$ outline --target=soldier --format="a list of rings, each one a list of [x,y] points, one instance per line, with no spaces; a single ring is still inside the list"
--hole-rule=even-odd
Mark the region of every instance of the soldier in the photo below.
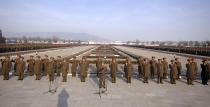
[[[157,80],[158,85],[159,83],[163,84],[162,80],[163,78],[163,72],[164,74],[163,68],[163,64],[161,59],[158,59],[157,68],[157,77],[158,75]]]
[[[124,73],[125,73],[124,77],[127,78],[127,69],[128,57],[127,57],[124,64]]]
[[[53,57],[50,57],[50,59],[47,63],[48,66],[45,66],[48,68],[46,68],[49,80],[50,84],[49,88],[49,92],[53,91],[52,90],[52,85],[54,81],[55,77],[55,65],[56,67],[55,62]]]
[[[102,59],[99,57],[101,56],[99,56],[96,62],[97,74],[97,78],[98,76],[100,68],[101,70],[102,64]]]
[[[61,70],[61,60],[62,62],[61,56],[57,56],[56,65],[56,70],[57,76],[60,76]]]
[[[127,63],[126,72],[127,70],[127,78],[126,76],[127,80],[127,83],[131,83],[132,74],[133,68],[133,66],[130,59],[129,59]]]
[[[12,64],[10,60],[10,57],[8,56],[6,56],[4,60],[2,62],[2,73],[4,78],[2,79],[5,80],[9,80],[9,73],[11,69]]]
[[[163,75],[163,79],[166,79],[168,74],[168,62],[167,62],[165,57],[164,57],[162,62],[163,66],[163,73],[164,71]]]
[[[194,74],[193,66],[192,61],[191,59],[188,59],[186,64],[187,72],[186,71],[187,83],[189,85],[193,85],[193,79],[195,75]]]
[[[14,70],[15,76],[18,76],[18,74],[16,70],[17,69],[16,66],[21,57],[21,55],[19,54],[17,54],[17,57],[14,62],[15,62],[14,65]]]
[[[99,72],[99,88],[106,88],[106,81],[105,81],[107,77],[106,75],[107,69],[108,68],[104,65],[103,64]]]
[[[175,63],[177,67],[178,72],[177,77],[177,79],[180,79],[181,77],[182,66],[180,60],[179,62],[179,58],[175,58]]]
[[[143,77],[143,67],[142,63],[143,63],[142,57],[139,57],[138,60],[138,68],[139,78]]]
[[[76,77],[76,73],[78,64],[76,60],[76,57],[73,57],[73,60],[71,68],[72,77]]]
[[[81,82],[85,82],[86,74],[86,61],[83,57],[82,60],[80,63],[80,76]]]
[[[34,80],[40,80],[41,78],[41,73],[42,63],[40,57],[41,56],[36,56],[37,58],[35,61],[34,68],[34,72],[36,76],[36,79]]]
[[[54,75],[55,69],[55,62],[53,57],[50,57],[50,59],[47,63],[48,67],[47,65],[47,68],[46,68],[49,79],[50,82],[53,82],[54,81],[54,77],[55,73]]]
[[[33,57],[31,54],[30,59],[27,60],[28,64],[28,72],[30,76],[33,76],[34,74],[34,66],[35,60],[33,59],[34,55]]]
[[[205,85],[209,85],[206,83],[208,83],[210,72],[210,66],[207,60],[208,59],[205,59],[201,62],[203,62],[201,65],[202,70],[201,73],[202,84]]]
[[[69,68],[69,63],[67,62],[66,61],[64,58],[61,64],[61,68],[62,72],[63,82],[67,82],[67,76]]]
[[[157,64],[156,66],[157,63],[154,56],[152,56],[152,60],[150,61],[151,69],[151,78],[154,79],[155,74],[157,70]]]
[[[192,62],[192,66],[193,68],[192,69],[194,74],[193,78],[194,76],[193,80],[197,80],[196,79],[198,72],[198,67],[197,63],[194,58],[191,58]]]
[[[46,54],[44,59],[42,59],[42,64],[43,76],[46,76],[47,74],[47,63],[49,62],[48,55],[47,56]]]
[[[89,62],[88,62],[86,57],[84,57],[86,63],[85,66],[85,72],[86,70],[85,74],[85,78],[87,78],[89,66]]]
[[[17,69],[16,68],[17,72],[18,76],[19,76],[18,80],[23,80],[24,76],[25,64],[26,63],[22,60],[25,58],[21,57],[17,63],[16,67]]]
[[[144,60],[142,64],[143,66],[143,73],[144,83],[148,83],[148,79],[150,74],[150,62],[149,64],[148,59],[144,58]]]
[[[111,64],[110,65],[111,73],[112,83],[116,83],[116,73],[118,70],[118,65],[116,61],[116,58],[113,58]]]
[[[177,74],[178,72],[177,68],[177,64],[174,63],[174,60],[171,60],[171,64],[169,65],[170,71],[170,80],[171,84],[176,84]]]

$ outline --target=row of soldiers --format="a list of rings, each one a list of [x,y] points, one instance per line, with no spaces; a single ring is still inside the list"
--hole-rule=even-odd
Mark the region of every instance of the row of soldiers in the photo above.
[[[154,55],[150,61],[148,58],[139,57],[138,62],[138,70],[139,78],[143,79],[144,83],[148,83],[148,79],[150,78],[154,79],[156,74],[157,76],[157,83],[159,83],[163,84],[163,79],[167,79],[168,73],[169,70],[169,75],[171,84],[176,84],[176,80],[181,78],[182,65],[178,58],[175,58],[175,60],[171,60],[171,62],[169,65],[165,58],[160,59],[156,60]],[[36,75],[36,80],[40,80],[41,76],[45,76],[48,74],[50,82],[51,81],[53,81],[56,76],[60,76],[62,72],[63,82],[67,82],[67,76],[69,69],[69,62],[63,59],[59,55],[56,60],[52,57],[51,56],[49,60],[47,55],[45,55],[45,58],[41,59],[41,57],[37,55],[35,60],[32,55],[31,57],[30,55],[30,59],[27,60],[28,64],[27,70],[30,76]],[[85,82],[88,73],[89,63],[84,56],[80,62],[76,61],[76,57],[73,57],[71,68],[72,77],[76,77],[76,75],[78,64],[80,67],[80,76],[81,82]],[[198,72],[198,67],[196,62],[193,58],[189,58],[191,59],[188,59],[186,64],[187,72],[186,71],[187,82],[189,85],[193,85],[193,81],[196,79]],[[19,76],[18,80],[23,80],[25,67],[26,63],[24,62],[24,58],[19,55],[18,55],[16,59],[13,61],[11,61],[15,63],[14,71],[15,69],[15,75]],[[127,82],[127,83],[131,83],[131,80],[133,72],[133,66],[132,61],[128,58],[127,58],[124,65],[124,77],[126,78]],[[210,66],[208,62],[209,61],[205,59],[201,65],[202,70],[201,75],[203,85],[207,85],[208,80],[209,78]],[[9,79],[9,72],[11,69],[12,62],[11,64],[10,56],[9,58],[8,56],[3,60],[2,65],[2,69],[4,77],[4,81]],[[116,58],[112,58],[112,60],[109,66],[111,73],[112,83],[116,83],[116,75],[118,71],[118,64],[116,60]],[[107,69],[103,64],[103,59],[99,58],[98,58],[96,62],[96,66],[97,70],[96,71],[99,78],[103,77],[107,77],[100,74],[107,74],[105,73],[100,73],[103,71],[107,71]]]

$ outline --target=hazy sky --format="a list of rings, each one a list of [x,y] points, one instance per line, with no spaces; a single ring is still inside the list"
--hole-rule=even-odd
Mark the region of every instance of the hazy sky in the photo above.
[[[113,40],[133,40],[137,39],[142,40],[210,40],[210,0],[0,0],[0,28],[5,32],[61,32],[88,33],[97,36]]]

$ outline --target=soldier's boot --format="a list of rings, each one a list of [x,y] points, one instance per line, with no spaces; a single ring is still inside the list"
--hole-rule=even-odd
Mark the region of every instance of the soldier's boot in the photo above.
[[[72,77],[76,77],[76,72],[72,72]]]
[[[157,81],[158,85],[160,82],[160,78],[158,76]]]
[[[163,84],[163,80],[162,82],[163,77],[160,77],[160,83]]]
[[[131,83],[131,77],[128,77],[128,83]]]

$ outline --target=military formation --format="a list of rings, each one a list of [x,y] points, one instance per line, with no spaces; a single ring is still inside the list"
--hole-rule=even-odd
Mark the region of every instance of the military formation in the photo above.
[[[1,62],[1,72],[4,80],[9,80],[9,73],[14,69],[14,73],[13,75],[18,76],[18,80],[23,80],[25,74],[35,77],[35,80],[41,80],[42,76],[46,76],[49,78],[49,82],[53,82],[56,78],[62,76],[62,81],[67,83],[67,76],[70,70],[71,70],[72,77],[76,77],[77,71],[79,71],[81,82],[85,82],[87,77],[90,62],[88,61],[86,57],[83,57],[81,61],[77,60],[75,56],[70,61],[66,60],[60,56],[57,56],[57,58],[51,57],[49,59],[47,54],[42,58],[39,56],[32,56],[27,60],[25,62],[24,57],[18,54],[16,58],[11,60],[9,56],[6,56]],[[142,79],[144,83],[148,83],[150,78],[156,80],[158,84],[163,84],[163,80],[169,78],[171,84],[176,84],[176,81],[180,79],[183,73],[182,65],[178,57],[168,63],[165,57],[161,59],[156,60],[153,55],[151,59],[147,58],[139,57],[137,62],[138,68],[138,78]],[[194,85],[193,82],[197,79],[198,75],[198,66],[194,58],[189,58],[185,64],[187,69],[186,72],[187,85]],[[106,59],[98,57],[96,60],[96,74],[99,79],[100,87],[105,87],[104,83],[108,73],[108,69],[106,65],[108,63],[104,63]],[[124,64],[124,77],[130,85],[134,72],[135,74],[133,64],[130,58],[126,58]],[[209,79],[210,71],[210,65],[207,59],[203,59],[202,63],[200,66],[202,70],[201,73],[202,84],[207,85]],[[118,67],[118,61],[114,56],[109,63],[110,75],[112,83],[116,83],[117,72],[119,72]],[[13,69],[12,62],[15,65]],[[71,69],[68,68],[71,63]]]

